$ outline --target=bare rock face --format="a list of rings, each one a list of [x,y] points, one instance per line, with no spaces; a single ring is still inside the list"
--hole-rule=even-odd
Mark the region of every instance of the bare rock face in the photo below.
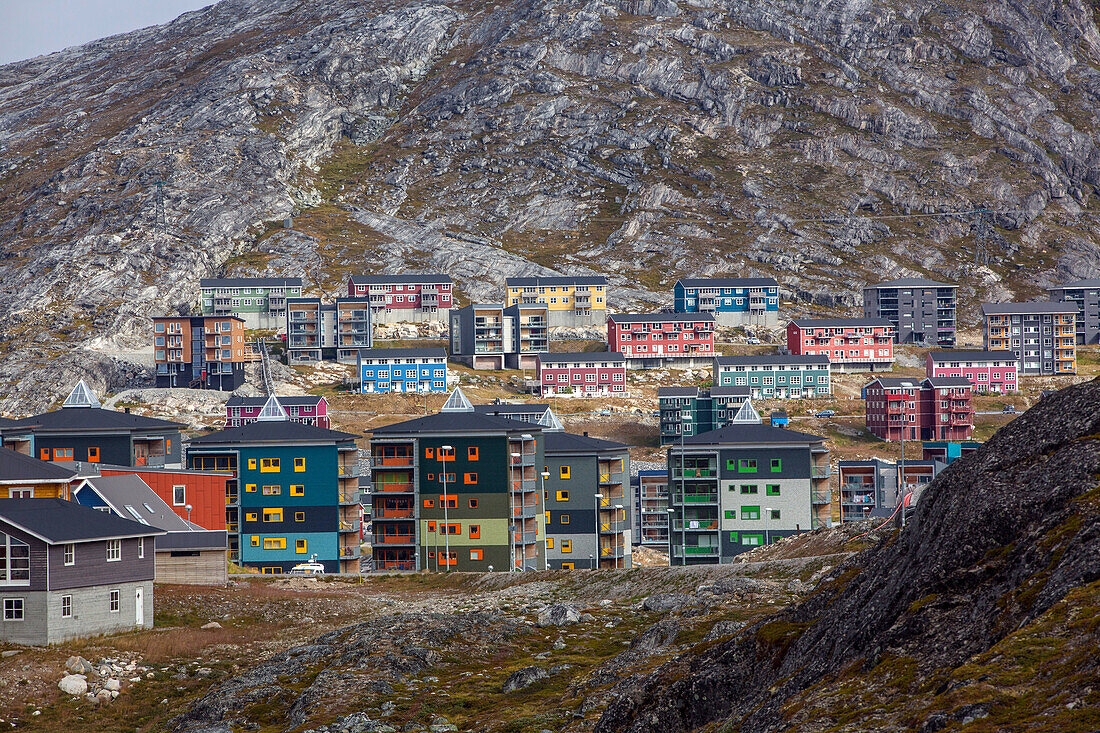
[[[0,68],[0,374],[0,410],[50,400],[68,384],[69,365],[85,367],[109,389],[141,386],[149,371],[115,367],[120,351],[148,345],[150,316],[194,309],[198,278],[209,275],[301,275],[311,292],[334,294],[350,272],[449,271],[470,298],[497,298],[507,275],[609,273],[614,308],[666,306],[674,279],[687,274],[776,275],[787,298],[852,310],[865,282],[918,273],[962,281],[962,313],[971,319],[981,298],[1037,295],[1050,282],[1098,273],[1097,223],[1088,214],[1100,176],[1095,119],[1100,78],[1092,62],[1100,32],[1085,0],[993,0],[979,11],[961,0],[932,5],[730,0],[692,3],[623,0],[507,1],[476,13],[462,3],[384,3],[379,0],[227,0],[172,22]]]

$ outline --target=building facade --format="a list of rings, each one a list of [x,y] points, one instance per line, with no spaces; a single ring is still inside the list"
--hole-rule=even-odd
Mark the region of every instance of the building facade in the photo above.
[[[562,432],[545,433],[544,493],[546,518],[546,558],[549,569],[612,568],[627,568],[631,566],[631,555],[633,503],[629,487],[630,472],[628,446],[619,443]]]
[[[738,424],[687,438],[683,446],[677,443],[668,446],[668,479],[671,509],[672,565],[728,563],[738,554],[784,537],[821,527],[832,526],[829,453],[823,437],[757,424]]]
[[[909,492],[928,484],[947,465],[937,460],[908,460],[898,463],[875,458],[865,461],[844,460],[838,463],[839,493],[838,509],[840,522],[862,521],[878,517],[883,518],[889,517],[898,506],[899,498]]]
[[[715,354],[714,343],[716,324],[713,316],[709,313],[685,313],[679,314],[656,313],[652,314],[615,314],[608,317],[608,351],[622,354],[629,369],[658,368],[687,368],[709,365]]]
[[[635,539],[638,544],[655,548],[667,553],[669,545],[669,505],[668,474],[666,470],[644,469],[637,472],[633,482],[635,493]]]
[[[1025,303],[983,303],[981,307],[984,320],[983,346],[985,350],[1009,352],[1016,358],[1019,375],[1076,375],[1076,351],[1077,337],[1076,322],[1077,306],[1071,303],[1029,302]]]
[[[261,358],[245,337],[245,321],[235,316],[207,317],[203,316],[153,317],[153,339],[157,388],[179,387],[233,391],[244,383],[246,365]]]
[[[897,378],[880,377],[865,385],[862,390],[865,401],[866,425],[869,432],[884,440],[946,440],[950,441],[969,440],[974,430],[973,384],[968,380],[958,377],[926,378],[920,381]]]
[[[678,280],[674,286],[674,310],[678,313],[711,313],[718,324],[725,326],[758,326],[772,328],[778,325],[779,293],[777,280],[771,278],[690,278]]]
[[[510,306],[499,304],[473,304],[452,312],[449,335],[450,355],[455,359],[477,370],[524,369],[535,368],[538,354],[549,352],[549,326],[548,305],[541,303],[521,303]]]
[[[0,499],[17,498],[52,498],[69,499],[71,488],[79,483],[76,471],[67,467],[19,453],[9,448],[0,447]]]
[[[234,478],[233,473],[226,471],[198,470],[116,466],[101,464],[82,465],[81,476],[107,476],[136,475],[147,485],[181,518],[209,530],[226,530],[226,513],[227,486]]]
[[[604,324],[606,317],[606,303],[608,291],[608,279],[603,276],[553,276],[549,277],[508,277],[505,282],[506,295],[505,306],[537,304],[546,305],[549,326],[575,327]]]
[[[1094,278],[1069,283],[1049,288],[1050,301],[1071,304],[1076,307],[1075,325],[1076,343],[1080,345],[1090,345],[1100,343],[1100,278]]]
[[[885,319],[894,325],[896,343],[926,346],[954,347],[956,341],[956,301],[957,285],[921,278],[904,278],[866,286],[863,290],[863,316],[870,319]]]
[[[714,385],[748,387],[752,399],[809,399],[831,395],[831,377],[829,357],[822,355],[763,354],[736,356],[715,356],[712,381]]]
[[[358,468],[358,451],[355,435],[313,427],[292,421],[273,396],[256,422],[192,438],[187,452],[188,469],[233,471],[225,500],[226,524],[230,542],[230,557],[238,564],[272,574],[288,571],[295,565],[315,557],[327,572],[358,573],[360,566]]]
[[[422,322],[435,321],[448,322],[450,312],[454,305],[453,280],[449,275],[425,273],[421,274],[408,274],[353,276],[348,280],[348,297],[368,298],[372,323]]]
[[[750,390],[745,386],[731,387],[720,386],[707,390],[694,387],[659,387],[658,392],[660,439],[662,446],[685,437],[708,432],[728,425],[737,415],[744,404],[749,400]]]
[[[330,425],[327,401],[323,396],[302,395],[277,397],[280,404],[286,411],[292,421],[328,429]],[[226,402],[226,417],[225,428],[238,427],[256,421],[267,401],[268,397],[243,397],[234,395]]]
[[[970,381],[977,392],[1003,393],[1016,391],[1018,386],[1018,365],[1015,359],[1011,358],[1002,351],[959,351],[930,352],[926,357],[926,376],[931,378],[946,377],[961,377]]]
[[[626,363],[622,354],[611,352],[581,352],[577,353],[544,353],[536,355],[536,368],[538,388],[540,396],[575,396],[580,397],[624,395],[626,391]]]
[[[373,342],[371,317],[368,298],[362,297],[337,298],[333,303],[325,303],[319,298],[288,299],[286,318],[288,365],[302,365],[324,360],[335,360],[340,363],[355,364],[359,349],[371,347]]]
[[[956,442],[931,441],[922,443],[923,460],[935,460],[947,465],[958,459],[975,452],[982,444],[974,441]]]
[[[895,332],[893,324],[882,318],[843,318],[839,319],[794,319],[787,324],[787,349],[791,354],[825,356],[829,358],[831,370],[844,372],[861,371],[891,371],[893,366],[893,347]]]
[[[443,348],[398,348],[394,349],[364,349],[359,351],[357,358],[357,370],[360,393],[445,393],[448,384],[447,355]]]
[[[280,329],[284,327],[287,302],[289,298],[302,297],[302,278],[205,278],[200,280],[201,315],[211,317],[236,316],[244,321],[246,327],[252,329]]]

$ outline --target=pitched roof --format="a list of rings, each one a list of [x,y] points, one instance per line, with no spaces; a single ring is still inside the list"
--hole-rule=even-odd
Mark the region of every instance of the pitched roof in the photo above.
[[[200,279],[200,288],[227,287],[302,287],[302,278],[298,277],[280,278],[262,278],[206,278]]]
[[[866,285],[864,289],[917,287],[950,287],[955,288],[957,285],[932,280],[924,278],[901,278],[895,280]]]
[[[607,319],[620,323],[674,322],[680,321],[697,322],[714,322],[714,317],[708,313],[650,313],[646,314],[610,314]]]
[[[969,379],[962,377],[933,377],[923,379],[922,384],[926,383],[934,388],[945,387],[973,387],[973,383]]]
[[[981,303],[981,310],[983,315],[1036,314],[1054,314],[1077,313],[1077,309],[1075,305],[1062,302],[1037,301],[1017,303]]]
[[[682,278],[676,282],[684,287],[716,287],[727,288],[738,287],[742,288],[749,287],[778,287],[778,282],[773,278]]]
[[[547,363],[555,363],[581,361],[625,362],[625,359],[620,352],[563,352],[559,353],[541,353],[537,355],[540,362]]]
[[[284,406],[311,406],[319,404],[325,398],[322,396],[304,395],[306,396],[278,396],[277,398],[280,404]],[[235,396],[230,397],[226,404],[227,407],[261,407],[267,403],[268,396],[247,397]]]
[[[807,319],[794,319],[790,322],[800,327],[851,327],[874,326],[893,326],[892,322],[888,320],[880,318],[839,318]]]
[[[10,425],[3,426],[3,429],[28,429],[34,431],[104,430],[161,430],[168,429],[179,430],[186,426],[179,423],[101,408],[81,407],[79,408],[66,408],[21,419]]]
[[[434,414],[402,422],[375,428],[371,432],[375,435],[433,432],[433,433],[482,432],[498,433],[503,432],[526,432],[541,431],[541,427],[536,423],[525,422],[476,412],[449,412]]]
[[[919,389],[920,378],[888,377],[875,377],[863,387],[869,386],[877,382],[883,387],[888,388],[908,388]]]
[[[599,452],[613,450],[627,450],[628,446],[621,443],[563,432],[551,432],[544,435],[544,450],[546,454],[573,452]]]
[[[751,355],[731,355],[715,357],[716,363],[721,366],[775,365],[802,364],[829,365],[829,357],[822,355],[759,354]]]
[[[447,353],[445,349],[440,347],[432,348],[362,348],[357,351],[359,358],[441,358],[446,359]]]
[[[824,437],[794,431],[783,428],[760,424],[732,424],[719,429],[684,438],[683,443],[693,445],[736,444],[774,443],[812,443],[825,441]]]
[[[936,351],[929,353],[933,362],[968,361],[1010,361],[1015,363],[1015,358],[1012,352],[1006,350],[1000,351],[965,350],[949,351]]]
[[[74,502],[57,499],[0,499],[0,521],[5,521],[51,544],[158,535],[164,531],[116,515],[82,506]]]
[[[192,438],[189,442],[193,445],[214,445],[236,443],[297,443],[301,442],[324,443],[334,442],[339,443],[357,439],[358,435],[339,431],[335,431],[288,420],[254,422],[243,426],[225,429]]]
[[[1100,278],[1093,278],[1089,279],[1084,279],[1055,286],[1047,289],[1049,290],[1059,290],[1067,288],[1096,288],[1100,287]]]
[[[123,518],[132,519],[165,531],[190,531],[193,527],[180,517],[138,476],[130,474],[125,475],[89,477],[74,493],[78,496],[87,491],[92,490]]]
[[[15,481],[63,481],[68,480],[75,476],[76,472],[53,463],[39,460],[31,456],[24,455],[6,447],[0,447],[0,482]]]
[[[507,287],[544,286],[579,285],[607,285],[608,280],[606,276],[566,276],[515,277],[506,278],[505,283]]]
[[[701,389],[697,387],[658,387],[658,398],[689,397],[697,397],[701,398],[729,396],[743,396],[747,397],[751,395],[751,388],[747,386],[722,385],[724,386],[713,386],[708,389]]]
[[[442,283],[453,283],[452,279],[449,275],[436,273],[415,273],[409,274],[363,275],[355,275],[350,278],[350,283],[358,285],[414,284],[425,283],[437,284]]]

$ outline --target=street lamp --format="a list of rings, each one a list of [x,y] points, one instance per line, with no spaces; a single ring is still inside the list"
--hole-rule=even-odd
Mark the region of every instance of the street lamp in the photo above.
[[[516,567],[516,552],[515,539],[516,517],[515,497],[514,484],[515,468],[521,458],[521,453],[510,453],[513,460],[513,465],[510,470],[509,493],[509,499],[511,515],[509,526],[510,550],[510,571],[515,571]],[[522,466],[520,463],[521,480],[522,482]]]
[[[594,493],[595,515],[595,526],[596,552],[599,553],[600,543],[600,503],[603,498],[602,493]]]
[[[444,529],[446,565],[447,572],[449,572],[450,565],[449,544],[449,528],[448,523],[449,519],[448,510],[449,500],[447,490],[447,469],[446,462],[448,454],[453,452],[454,448],[449,445],[444,445],[439,448],[443,451],[442,460],[443,468],[442,479],[443,487],[444,521]]]
[[[771,512],[771,508],[764,508],[765,516],[765,545],[770,544],[770,532],[769,523]]]
[[[188,504],[184,507],[187,513],[187,520],[189,527],[189,531],[193,531],[193,527],[191,524],[191,513],[193,509],[192,504]]]
[[[540,472],[540,485],[539,496],[543,498],[543,505],[545,510],[545,503],[546,499],[545,492],[545,481],[550,477],[550,473],[547,471]],[[544,570],[548,570],[548,549],[546,546],[546,529],[544,525]]]
[[[675,512],[675,508],[670,507],[665,510],[668,514],[667,523],[668,521],[667,530],[669,565],[671,568],[672,562],[672,531]]]

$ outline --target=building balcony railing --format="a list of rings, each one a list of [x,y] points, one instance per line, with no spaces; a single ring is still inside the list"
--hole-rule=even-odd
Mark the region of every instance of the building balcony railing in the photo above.
[[[831,490],[816,490],[812,492],[811,500],[812,504],[829,504],[832,500]]]
[[[227,532],[231,533],[237,533],[239,524],[235,522],[226,522],[226,528]]]
[[[527,505],[514,506],[512,509],[512,516],[515,518],[519,518],[528,519],[537,517],[538,511],[537,505],[531,504]]]
[[[713,531],[719,529],[719,520],[715,518],[713,519],[676,519],[673,523],[674,528],[678,531]]]
[[[600,554],[600,558],[621,558],[625,556],[625,547],[620,546],[601,547]]]
[[[345,520],[339,522],[339,532],[345,533],[352,532],[358,532],[361,528],[361,524],[358,518],[350,521]]]
[[[388,482],[376,481],[372,483],[373,493],[389,492],[396,493],[411,493],[414,491],[412,482]]]
[[[676,502],[686,504],[718,504],[718,493],[698,493],[678,494],[676,495]]]
[[[374,519],[410,519],[414,517],[414,510],[411,508],[400,509],[390,508],[380,508],[375,511]]]
[[[339,552],[340,559],[352,559],[360,556],[361,552],[359,545],[346,545],[340,547]]]
[[[377,535],[372,536],[372,545],[415,545],[415,535],[399,535],[391,534]]]
[[[618,520],[620,521],[604,522],[600,523],[600,533],[609,534],[616,534],[629,529],[631,524],[625,520]]]
[[[338,465],[338,477],[356,477],[360,475],[358,464],[344,464]]]
[[[227,494],[226,497],[226,506],[235,506],[239,500],[239,496],[236,494]]]
[[[411,467],[414,463],[414,458],[411,454],[406,456],[371,456],[369,460],[372,466],[385,467]]]
[[[716,468],[702,468],[678,470],[674,471],[674,478],[717,478],[718,472]]]
[[[338,493],[339,503],[345,505],[358,504],[360,500],[360,495],[358,489],[351,491],[341,491]]]
[[[537,532],[513,532],[513,541],[517,544],[532,544],[536,542],[537,538]]]
[[[828,465],[815,465],[811,467],[811,478],[828,478],[832,473],[832,468]]]
[[[673,547],[673,555],[677,557],[692,556],[717,557],[719,554],[719,546],[687,546],[685,547]]]
[[[599,479],[599,484],[621,484],[624,480],[624,474],[621,472],[613,472],[609,473],[601,473]]]

